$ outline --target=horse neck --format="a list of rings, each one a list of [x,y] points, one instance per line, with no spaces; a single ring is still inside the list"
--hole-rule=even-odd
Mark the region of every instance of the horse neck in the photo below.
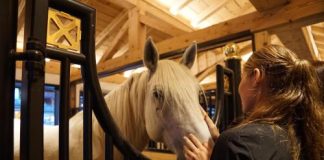
[[[145,126],[144,113],[144,109],[145,93],[147,81],[147,73],[141,73],[139,74],[133,75],[130,79],[125,82],[119,89],[113,91],[107,95],[106,100],[108,104],[111,113],[115,121],[116,122],[125,138],[138,149],[142,150],[146,145],[148,141],[148,137]]]

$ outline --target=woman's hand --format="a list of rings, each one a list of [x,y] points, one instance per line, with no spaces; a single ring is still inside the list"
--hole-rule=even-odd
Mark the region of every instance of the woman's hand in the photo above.
[[[212,143],[204,142],[206,143],[201,143],[194,135],[190,134],[189,135],[184,137],[184,154],[186,159],[189,160],[209,160],[210,158],[213,145],[209,145]]]
[[[213,142],[209,142],[201,143],[198,139],[198,138],[191,134],[188,134],[190,135],[184,137],[184,150],[185,158],[188,160],[209,160],[213,149],[214,144]],[[218,129],[216,126],[204,110],[201,110],[203,115],[204,115],[204,119],[209,129],[211,135],[214,142],[216,142],[220,134]]]

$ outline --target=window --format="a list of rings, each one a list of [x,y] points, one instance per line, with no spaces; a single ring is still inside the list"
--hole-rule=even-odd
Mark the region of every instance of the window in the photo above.
[[[44,124],[47,125],[57,125],[58,123],[58,108],[59,104],[57,103],[59,102],[58,99],[59,94],[58,93],[58,88],[57,86],[49,85],[45,85],[44,92]],[[15,85],[15,92],[14,101],[15,108],[14,106],[15,118],[16,118],[20,119],[21,99],[22,89],[21,91],[22,86],[21,82],[16,82]]]

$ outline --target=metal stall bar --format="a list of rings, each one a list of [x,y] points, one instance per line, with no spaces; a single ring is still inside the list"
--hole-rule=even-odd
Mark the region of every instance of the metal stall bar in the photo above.
[[[236,118],[240,117],[242,115],[241,100],[238,91],[239,84],[241,80],[241,60],[242,59],[233,57],[234,58],[229,58],[225,61],[226,67],[227,67],[232,70],[233,74],[235,75],[233,78],[234,84],[231,90],[233,94],[233,96],[232,96],[234,101],[233,104],[233,112],[232,117],[233,115],[233,120]]]
[[[85,82],[84,85],[84,100],[83,119],[83,159],[86,160],[91,160],[92,158],[92,102],[91,97],[90,86],[89,84]],[[84,72],[83,74],[85,74]]]
[[[232,121],[235,117],[232,113],[236,105],[235,92],[234,88],[235,86],[235,76],[234,72],[230,69],[217,64],[216,69],[216,73],[217,81],[216,79],[217,84],[216,99],[216,113],[213,119],[216,125],[220,130],[220,131],[224,131]],[[229,91],[225,91],[224,86],[224,74],[225,76],[226,74],[229,79]]]
[[[70,93],[69,95],[70,85],[70,61],[67,57],[61,62],[60,71],[60,99],[59,120],[59,159],[62,160],[68,160],[69,158],[69,107],[69,101]]]
[[[0,105],[0,127],[2,131],[0,133],[0,159],[2,160],[13,159],[13,134],[14,102],[14,98],[15,76],[15,64],[13,59],[10,55],[11,50],[16,50],[17,25],[18,0],[0,0],[0,27],[1,25],[0,34],[1,35],[0,42]]]
[[[105,160],[113,160],[113,141],[111,136],[107,134],[105,134]]]
[[[89,94],[85,104],[92,104],[94,112],[98,121],[105,132],[107,134],[111,135],[113,141],[116,146],[123,154],[128,156],[132,159],[148,159],[144,156],[131,145],[125,139],[121,134],[112,117],[110,113],[103,97],[99,83],[96,69],[95,54],[95,41],[94,37],[95,33],[95,10],[76,1],[60,0],[50,0],[50,6],[54,8],[80,18],[82,23],[81,24],[82,33],[81,38],[81,53],[85,55],[87,61],[81,64],[82,76],[84,80],[84,83],[88,85],[84,88],[89,88],[85,93],[85,95]],[[85,131],[85,136],[90,136]],[[90,159],[89,153],[88,155],[86,159]],[[91,112],[87,113],[90,114]]]
[[[21,160],[43,160],[43,126],[44,82],[45,50],[47,27],[47,17],[48,1],[40,0],[26,0],[26,8],[24,40],[27,44],[24,49],[24,51],[30,51],[23,54],[31,54],[31,58],[23,62],[22,91],[21,121],[20,146],[20,156]]]

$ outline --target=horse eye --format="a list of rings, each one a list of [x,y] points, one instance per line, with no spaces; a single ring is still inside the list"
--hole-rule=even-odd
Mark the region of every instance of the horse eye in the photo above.
[[[163,95],[162,91],[158,89],[154,89],[153,94],[154,97],[159,100],[163,100]]]

